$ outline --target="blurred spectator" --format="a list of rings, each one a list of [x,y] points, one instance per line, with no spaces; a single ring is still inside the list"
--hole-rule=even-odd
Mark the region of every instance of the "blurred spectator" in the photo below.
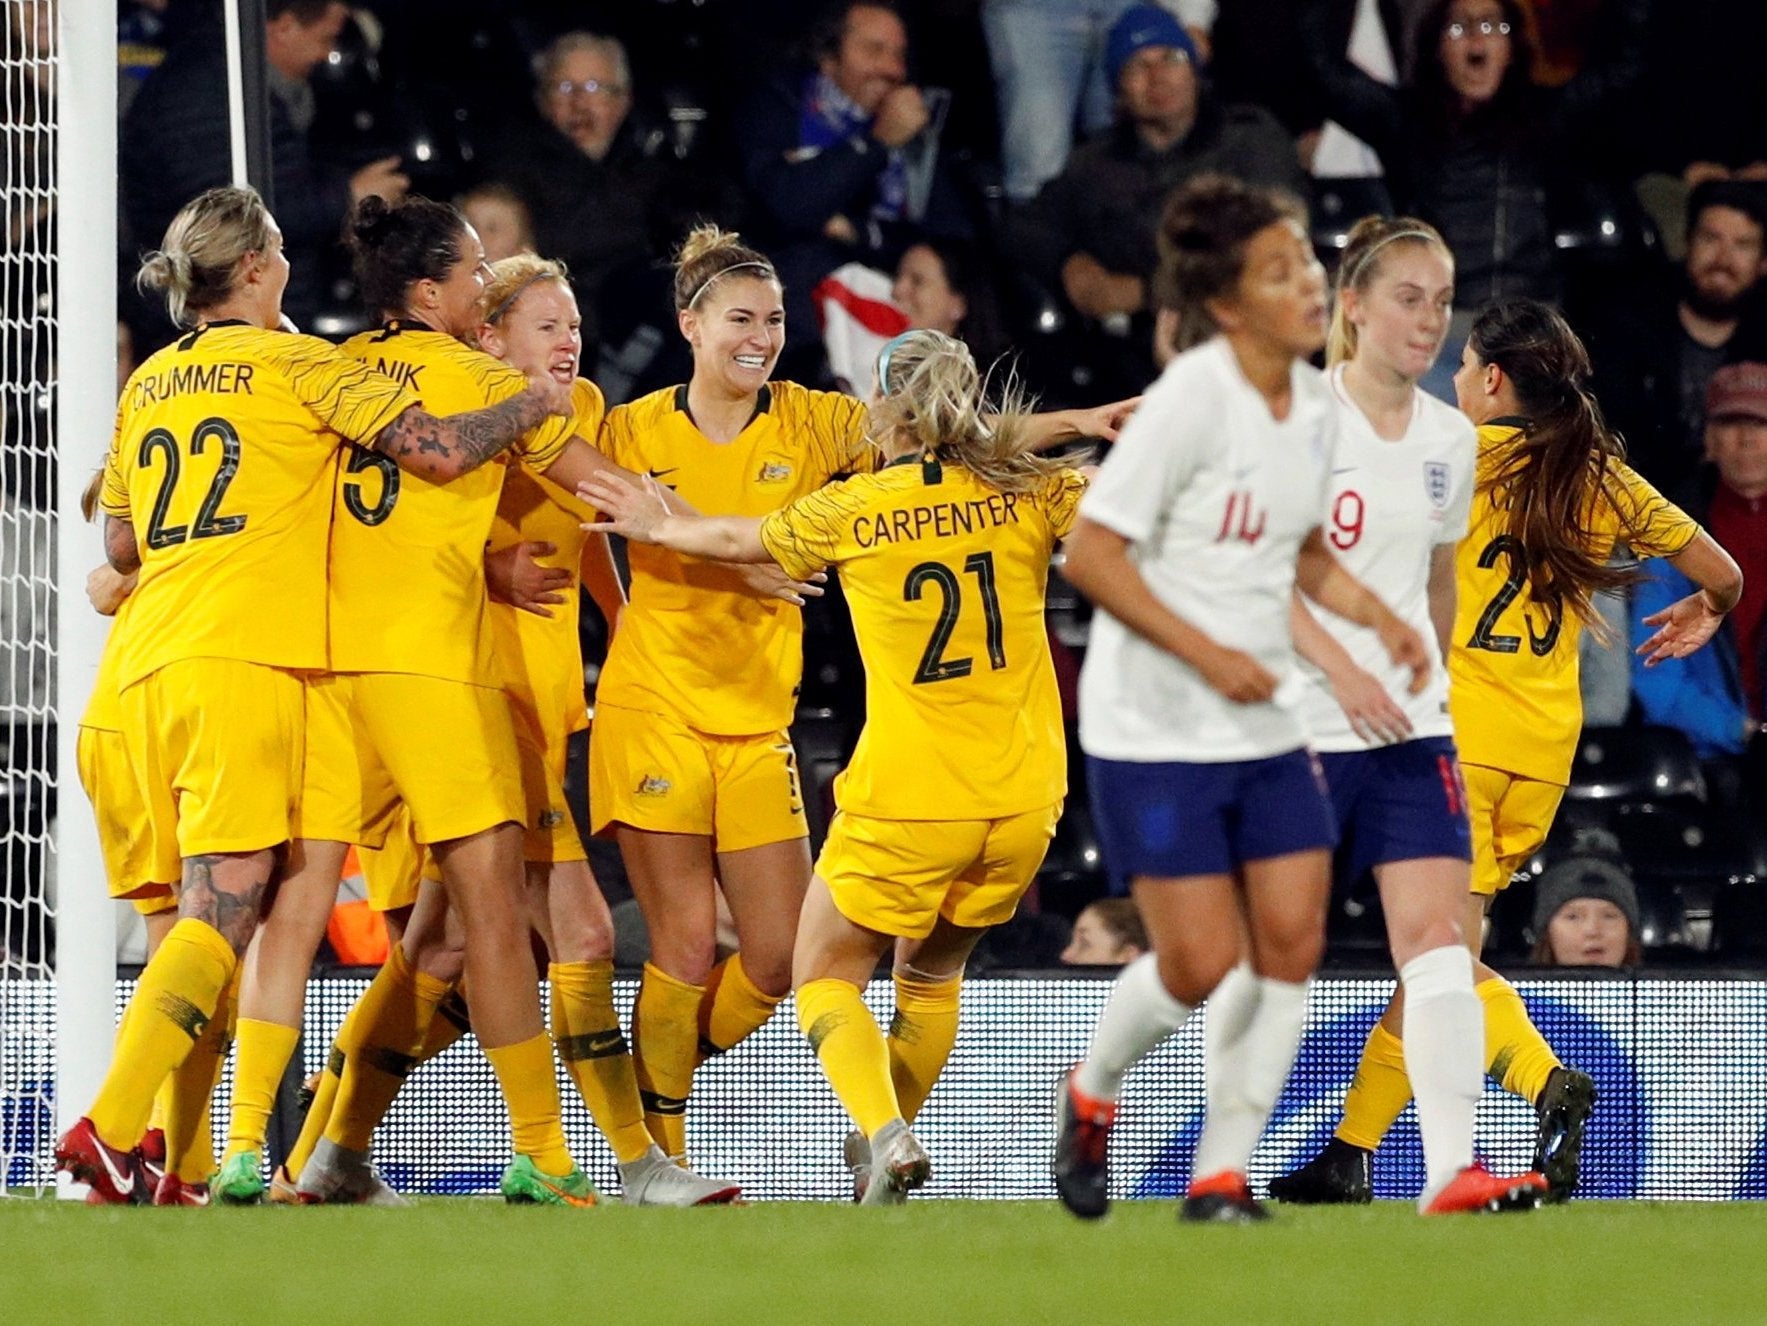
[[[1146,931],[1134,900],[1126,898],[1110,898],[1089,904],[1076,918],[1069,943],[1059,957],[1063,965],[1122,966],[1141,956],[1149,947]]]
[[[1585,327],[1594,370],[1591,384],[1610,422],[1625,438],[1632,465],[1661,490],[1674,491],[1691,476],[1705,449],[1704,415],[1708,382],[1721,363],[1745,356],[1767,356],[1767,327],[1759,311],[1767,272],[1767,186],[1717,180],[1697,187],[1689,200],[1687,256],[1672,279],[1651,290],[1629,282],[1580,319]]]
[[[1194,41],[1174,16],[1157,7],[1141,3],[1126,11],[1109,34],[1106,67],[1119,101],[1115,127],[1075,149],[1062,173],[1051,180],[1014,228],[1023,263],[1064,296],[1086,319],[1101,368],[1100,399],[1137,392],[1153,375],[1148,284],[1157,263],[1155,228],[1161,209],[1172,190],[1193,176],[1211,170],[1304,194],[1305,181],[1292,140],[1270,114],[1256,107],[1219,105],[1204,86]]]
[[[668,353],[679,350],[664,260],[696,218],[734,222],[734,188],[704,163],[686,164],[674,158],[667,133],[635,110],[635,94],[627,51],[616,38],[572,31],[554,40],[534,61],[534,103],[540,121],[517,116],[486,172],[490,179],[509,184],[529,208],[537,252],[565,262],[583,314],[587,367],[613,403],[684,374]]]
[[[354,202],[373,193],[396,201],[408,187],[395,156],[374,161],[353,172],[315,159],[307,140],[315,109],[309,78],[330,54],[350,11],[340,0],[267,0],[266,53],[270,86],[269,107],[273,202],[292,269],[282,307],[298,326],[308,327],[321,306],[323,256],[337,246],[344,216]],[[121,201],[134,248],[142,251],[157,247],[175,212],[201,191],[232,181],[227,69],[221,28],[212,22],[185,36],[146,79],[123,121],[120,144]],[[171,325],[160,315],[150,322],[135,321],[136,332],[150,335],[138,348],[146,354],[171,337]]]
[[[1105,130],[1111,122],[1115,90],[1102,61],[1107,35],[1133,0],[983,0],[982,17],[999,106],[1004,193],[1010,202],[1029,202],[1065,165],[1077,125],[1085,137]],[[1200,49],[1204,47],[1216,13],[1215,0],[1183,0],[1166,6],[1177,14]]]
[[[1537,881],[1532,930],[1536,940],[1528,961],[1536,966],[1571,966],[1636,967],[1641,961],[1640,912],[1635,885],[1617,857],[1603,853],[1571,856],[1550,867]]]
[[[755,239],[774,261],[785,285],[789,340],[778,372],[785,377],[816,378],[823,372],[812,330],[815,326],[812,293],[824,276],[851,260],[888,272],[909,245],[930,235],[967,237],[971,229],[941,149],[941,131],[950,95],[945,89],[922,89],[909,82],[907,32],[894,5],[883,0],[841,0],[813,27],[810,46],[814,67],[769,84],[740,110],[734,132],[754,213]]]
[[[496,182],[489,182],[468,190],[459,200],[460,210],[477,232],[484,247],[486,261],[493,264],[520,253],[537,251],[535,233],[527,203],[512,187]]]
[[[1530,80],[1534,62],[1522,0],[1440,0],[1418,28],[1414,84],[1396,89],[1372,78],[1345,58],[1342,44],[1331,41],[1334,0],[1313,0],[1305,11],[1310,54],[1328,114],[1379,153],[1397,209],[1428,219],[1445,235],[1456,257],[1456,305],[1469,312],[1492,299],[1520,296],[1557,300],[1563,286],[1555,251],[1553,213],[1571,202],[1553,188],[1589,180],[1602,135],[1640,72],[1645,0],[1608,0],[1607,58],[1590,61],[1564,89],[1540,89]],[[1456,364],[1465,325],[1452,329],[1442,363]]]
[[[1708,648],[1684,659],[1667,660],[1648,670],[1635,661],[1633,686],[1647,722],[1675,727],[1686,733],[1703,760],[1740,757],[1767,715],[1767,634],[1762,627],[1767,618],[1767,363],[1745,363],[1720,368],[1713,376],[1707,402],[1706,445],[1711,464],[1703,466],[1682,502],[1686,512],[1707,528],[1744,571],[1744,593]],[[1634,646],[1653,633],[1641,620],[1694,590],[1692,584],[1665,560],[1650,563],[1649,578],[1635,588],[1632,631]],[[1727,779],[1722,774],[1712,780],[1722,792]]]
[[[909,328],[932,328],[965,341],[983,371],[1011,348],[988,267],[981,253],[972,245],[958,240],[933,238],[910,246],[897,264],[891,293],[892,301],[907,314]]]

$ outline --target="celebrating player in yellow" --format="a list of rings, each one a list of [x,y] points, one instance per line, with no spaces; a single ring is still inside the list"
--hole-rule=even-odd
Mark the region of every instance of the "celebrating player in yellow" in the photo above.
[[[669,549],[640,545],[631,549],[632,598],[601,675],[590,765],[592,828],[615,835],[652,941],[634,1018],[634,1051],[649,1127],[667,1154],[685,1155],[685,1102],[700,1058],[729,1049],[764,1023],[790,987],[795,929],[810,873],[806,823],[789,734],[802,662],[800,614],[747,588],[735,569],[684,558]],[[783,293],[770,260],[735,237],[708,225],[693,231],[679,254],[674,290],[680,328],[693,350],[691,382],[615,408],[609,415],[602,449],[625,468],[652,476],[696,508],[758,518],[814,491],[839,474],[872,467],[864,442],[865,408],[857,399],[767,380],[784,344]],[[1064,435],[1112,435],[1125,405],[1095,411],[1035,416],[1025,427],[1037,446]],[[721,885],[738,933],[741,951],[715,968],[716,887]]]
[[[1639,650],[1652,658],[1685,657],[1708,642],[1741,594],[1741,572],[1722,547],[1625,464],[1622,450],[1585,386],[1591,368],[1583,345],[1557,312],[1535,301],[1513,300],[1490,305],[1476,319],[1454,384],[1461,409],[1480,429],[1470,533],[1456,551],[1457,602],[1449,664],[1452,719],[1464,771],[1473,849],[1472,882],[1462,929],[1476,959],[1489,903],[1544,841],[1564,792],[1582,723],[1577,642],[1586,623],[1599,630],[1592,594],[1633,582],[1635,571],[1608,563],[1617,542],[1639,557],[1665,556],[1701,590],[1646,620],[1661,629]],[[1514,987],[1480,961],[1475,978],[1485,1012],[1485,1054],[1490,1076],[1537,1107],[1539,1126],[1532,1168],[1546,1177],[1550,1200],[1566,1200],[1577,1185],[1582,1129],[1596,1101],[1589,1076],[1564,1066],[1536,1029]],[[1283,1182],[1295,1196],[1308,1201],[1367,1201],[1367,1159],[1411,1097],[1399,1027],[1402,990],[1371,1035],[1356,1072],[1337,1135],[1320,1155]]]
[[[307,746],[298,842],[242,991],[235,1113],[216,1194],[226,1201],[254,1201],[263,1191],[259,1150],[272,1093],[295,1042],[306,973],[350,841],[380,846],[401,801],[410,813],[416,840],[433,852],[451,907],[460,913],[477,1032],[510,1106],[516,1153],[502,1185],[509,1200],[587,1205],[594,1195],[563,1141],[551,1048],[540,1016],[522,885],[520,826],[528,815],[509,704],[499,682],[482,559],[508,464],[491,465],[447,484],[399,474],[371,452],[355,450],[339,473],[330,546],[331,673],[309,686]],[[438,403],[461,409],[503,399],[522,387],[523,375],[462,342],[477,329],[486,268],[478,237],[453,208],[416,197],[394,206],[369,197],[351,215],[350,236],[364,300],[387,319],[381,329],[354,337],[342,351]],[[366,996],[372,1015],[354,1022],[373,1052],[351,1055],[325,1136],[300,1178],[303,1194],[318,1200],[379,1200],[387,1195],[366,1164],[371,1131],[424,1037],[448,985],[412,968],[407,954],[420,942],[409,930]],[[513,454],[540,470],[572,460],[574,479],[605,464],[575,433],[581,425],[569,411],[525,432]],[[550,389],[569,401],[569,389],[543,376]]]
[[[978,370],[967,348],[939,332],[907,332],[884,348],[867,431],[886,466],[801,498],[769,517],[670,518],[657,498],[623,485],[595,482],[589,490],[628,538],[694,556],[753,562],[770,558],[799,580],[831,563],[841,569],[867,676],[867,723],[850,764],[835,785],[840,809],[809,886],[792,965],[801,1024],[866,1143],[865,1202],[897,1203],[928,1178],[929,1160],[908,1129],[950,1053],[957,1030],[958,987],[967,956],[987,928],[1009,919],[1043,859],[1065,796],[1065,745],[1043,618],[1045,585],[1052,546],[1070,527],[1084,482],[1078,474],[1029,454],[1023,415],[1012,408],[984,423]],[[860,991],[892,942],[901,1021],[887,1039],[864,1005]]]
[[[107,1203],[130,1200],[140,1142],[155,1094],[209,1024],[254,931],[279,850],[290,838],[300,790],[306,674],[327,666],[326,544],[338,447],[348,438],[363,439],[378,463],[440,480],[469,472],[564,403],[554,382],[519,388],[493,410],[444,421],[418,408],[416,393],[320,340],[278,331],[289,268],[276,223],[252,190],[224,187],[206,192],[182,209],[140,272],[143,286],[166,291],[170,315],[190,332],[142,364],[126,386],[104,478],[105,553],[116,570],[140,570],[118,668],[124,738],[144,798],[153,840],[152,879],[181,878],[178,921],[144,971],[98,1100],[57,1146],[57,1162]]]

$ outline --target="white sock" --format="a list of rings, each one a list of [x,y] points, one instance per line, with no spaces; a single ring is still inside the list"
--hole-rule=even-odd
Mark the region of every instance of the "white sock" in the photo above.
[[[1076,1070],[1075,1084],[1085,1096],[1114,1101],[1118,1098],[1127,1071],[1168,1036],[1183,1026],[1193,1010],[1170,994],[1159,976],[1156,955],[1149,952],[1127,965],[1114,983],[1106,1004],[1096,1024],[1086,1056]]]
[[[1284,982],[1266,977],[1255,977],[1256,999],[1243,1030],[1233,1045],[1224,1045],[1216,1063],[1207,1065],[1207,1113],[1193,1168],[1193,1179],[1202,1179],[1226,1171],[1244,1173],[1294,1063],[1306,1021],[1308,1001],[1308,984]]]
[[[1245,1036],[1255,1015],[1261,995],[1261,983],[1248,964],[1243,962],[1228,972],[1205,1002],[1204,1057],[1206,1095],[1211,1101],[1223,1088],[1220,1083],[1221,1073],[1234,1071],[1231,1066],[1241,1062]]]
[[[1401,1020],[1406,1066],[1413,1089],[1425,1160],[1426,1180],[1421,1207],[1473,1160],[1474,1116],[1483,1078],[1483,1007],[1474,989],[1472,958],[1463,946],[1437,947],[1410,960],[1399,973],[1406,998]]]

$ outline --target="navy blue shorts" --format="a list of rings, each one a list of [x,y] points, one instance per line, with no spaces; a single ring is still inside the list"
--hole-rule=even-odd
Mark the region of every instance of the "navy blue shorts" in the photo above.
[[[1320,757],[1342,848],[1339,865],[1346,866],[1353,881],[1373,866],[1422,858],[1472,859],[1465,794],[1454,743],[1451,737],[1426,737],[1363,751],[1323,753]]]
[[[1186,762],[1150,763],[1086,758],[1091,813],[1100,838],[1113,893],[1125,894],[1136,876],[1170,878],[1231,873],[1240,865],[1303,851],[1332,849],[1336,839],[1326,788],[1312,753],[1302,749],[1263,759],[1215,763]]]

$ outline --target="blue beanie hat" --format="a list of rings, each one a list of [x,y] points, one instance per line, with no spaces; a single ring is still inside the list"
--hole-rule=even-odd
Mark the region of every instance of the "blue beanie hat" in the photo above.
[[[1169,47],[1181,50],[1193,66],[1201,64],[1199,54],[1191,37],[1173,13],[1156,5],[1143,3],[1132,6],[1121,15],[1108,34],[1105,52],[1105,64],[1112,90],[1117,90],[1123,68],[1136,53],[1148,47]]]

